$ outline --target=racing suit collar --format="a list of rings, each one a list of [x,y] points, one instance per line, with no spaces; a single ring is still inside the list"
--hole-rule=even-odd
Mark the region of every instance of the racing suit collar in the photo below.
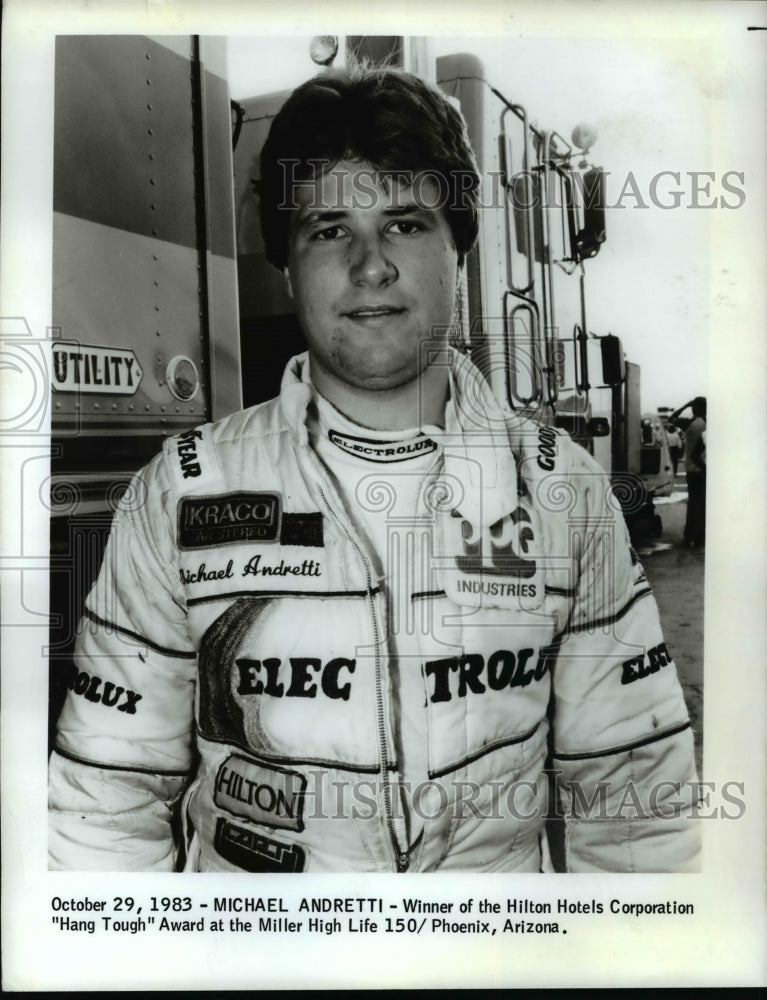
[[[308,410],[312,396],[312,387],[308,377],[309,363],[309,352],[304,352],[289,359],[283,374],[280,391],[280,407],[294,444],[298,447],[309,447],[309,438],[307,424]]]
[[[487,382],[478,369],[468,358],[451,348],[450,395],[445,415],[444,458],[444,472],[449,481],[461,483],[464,497],[455,504],[458,511],[473,524],[493,524],[514,508],[518,491],[516,462],[511,450],[506,417]]]
[[[451,487],[453,509],[474,524],[493,524],[515,506],[517,494],[517,468],[510,446],[506,418],[486,381],[474,364],[452,348],[448,348],[450,364],[449,380],[450,396],[446,406],[444,430],[429,425],[427,433],[441,440],[444,450],[444,474]],[[305,352],[290,359],[283,375],[280,396],[280,406],[295,447],[310,447],[307,419],[313,389],[309,375],[309,354]]]

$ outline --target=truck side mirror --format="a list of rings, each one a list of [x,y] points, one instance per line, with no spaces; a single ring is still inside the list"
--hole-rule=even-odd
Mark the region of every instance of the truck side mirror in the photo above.
[[[586,429],[588,437],[605,437],[610,435],[610,423],[606,417],[593,417],[588,420]]]
[[[603,383],[608,386],[614,386],[622,384],[625,380],[626,375],[625,360],[621,341],[619,337],[609,334],[600,339],[602,362],[602,373]]]
[[[593,167],[582,175],[579,186],[582,194],[584,227],[574,236],[573,257],[577,260],[595,257],[606,238],[605,207],[605,174],[603,168]]]

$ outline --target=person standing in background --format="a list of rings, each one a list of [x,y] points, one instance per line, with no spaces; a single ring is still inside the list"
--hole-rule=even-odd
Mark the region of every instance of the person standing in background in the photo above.
[[[679,460],[682,452],[682,441],[679,430],[677,426],[669,423],[667,427],[667,439],[674,477],[676,477]]]
[[[706,417],[707,407],[706,398],[698,396],[671,415],[670,420],[674,419],[689,405],[694,416],[685,433],[684,446],[685,471],[688,489],[688,507],[683,539],[683,544],[690,547],[703,547],[705,543],[706,509]]]

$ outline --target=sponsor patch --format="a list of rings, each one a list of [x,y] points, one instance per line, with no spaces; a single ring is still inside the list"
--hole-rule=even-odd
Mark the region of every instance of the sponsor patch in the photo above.
[[[310,512],[306,513],[283,513],[280,537],[280,544],[310,547],[320,547],[324,546],[323,533],[323,516],[321,512]]]
[[[285,872],[302,872],[305,866],[305,851],[297,845],[284,844],[232,823],[221,817],[217,822],[214,843],[215,848],[219,855],[241,869],[254,873]]]
[[[278,493],[254,492],[237,492],[207,496],[182,498],[179,502],[177,515],[178,535],[178,546],[181,551],[231,544],[238,544],[250,542],[276,542],[280,536],[281,514],[281,497]]]
[[[514,511],[488,527],[474,526],[455,511],[443,521],[447,537],[447,551],[455,554],[455,570],[446,569],[444,573],[444,587],[449,598],[462,605],[497,607],[532,611],[543,605],[544,583],[540,560],[540,534],[535,513],[519,505]]]
[[[220,766],[216,778],[214,797],[215,804],[232,814],[260,824],[298,831],[303,830],[302,809],[306,778],[299,773],[274,767],[267,767],[233,754]]]
[[[383,463],[400,462],[434,452],[437,448],[437,443],[426,435],[408,440],[384,442],[357,437],[332,430],[328,430],[329,440],[346,453],[374,462]]]

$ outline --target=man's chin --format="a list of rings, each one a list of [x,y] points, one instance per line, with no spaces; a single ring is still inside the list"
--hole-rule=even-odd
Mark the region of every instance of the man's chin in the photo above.
[[[346,375],[347,383],[355,388],[371,392],[385,393],[392,392],[410,385],[419,379],[421,372],[417,366],[409,366],[395,370],[389,368],[370,366],[366,366]]]

